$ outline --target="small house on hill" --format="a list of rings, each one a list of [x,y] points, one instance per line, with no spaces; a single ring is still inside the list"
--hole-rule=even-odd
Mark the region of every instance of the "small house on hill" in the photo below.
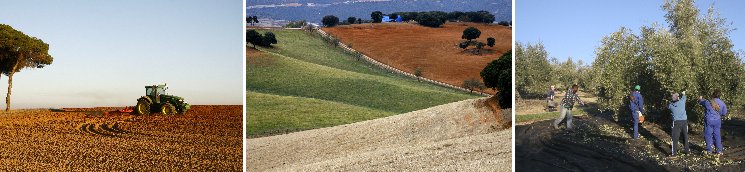
[[[396,17],[398,18],[392,19],[391,20],[390,16],[383,16],[382,21],[383,22],[402,22],[402,18],[399,14],[399,16]]]

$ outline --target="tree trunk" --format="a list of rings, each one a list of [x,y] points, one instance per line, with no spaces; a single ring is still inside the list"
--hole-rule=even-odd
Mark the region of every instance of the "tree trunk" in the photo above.
[[[14,74],[17,69],[18,65],[18,62],[15,63],[13,67],[8,76],[9,80],[8,81],[8,86],[6,98],[6,107],[5,111],[9,111],[10,109],[10,103],[11,93],[13,77]]]
[[[12,85],[13,75],[14,71],[13,73],[12,71],[8,77],[9,79],[8,84],[8,88],[6,98],[6,107],[5,111],[9,111],[10,109],[10,101]]]

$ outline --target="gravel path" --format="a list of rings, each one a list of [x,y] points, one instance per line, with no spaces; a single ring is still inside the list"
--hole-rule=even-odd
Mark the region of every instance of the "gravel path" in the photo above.
[[[275,136],[251,139],[247,140],[247,167],[249,171],[342,171],[353,170],[390,171],[394,170],[417,171],[444,170],[489,171],[511,171],[512,155],[511,141],[512,137],[510,129],[503,129],[504,123],[511,123],[511,113],[495,113],[484,105],[485,97],[457,102],[384,118],[327,128],[318,129]]]

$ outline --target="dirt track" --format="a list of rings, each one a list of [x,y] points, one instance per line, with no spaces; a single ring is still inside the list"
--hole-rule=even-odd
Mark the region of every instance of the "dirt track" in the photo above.
[[[442,170],[482,171],[511,171],[511,131],[502,127],[511,122],[511,114],[494,113],[490,108],[484,105],[484,99],[471,99],[389,117],[339,126],[247,140],[247,166],[249,171],[316,171],[320,170],[345,171],[371,170],[376,171],[419,171]]]
[[[86,108],[66,109],[80,112],[61,112],[64,110],[17,110],[0,114],[0,171],[30,170],[35,171],[116,171],[131,170],[146,171],[163,170],[186,171],[190,170],[205,171],[240,171],[242,167],[242,127],[242,106],[238,105],[223,106],[219,105],[202,106],[196,105],[185,116],[163,116],[158,114],[153,116],[138,116],[115,114],[105,117],[98,110],[106,110],[114,108]]]
[[[516,171],[523,171],[662,171],[681,171],[711,169],[729,171],[742,171],[745,167],[743,161],[745,157],[745,120],[732,120],[723,122],[722,133],[726,153],[717,160],[715,156],[703,154],[704,144],[701,127],[693,127],[690,132],[691,154],[674,157],[668,157],[671,152],[670,126],[662,126],[651,123],[644,124],[639,134],[644,138],[637,140],[631,139],[630,133],[632,132],[630,122],[615,123],[606,115],[592,115],[576,118],[574,123],[576,128],[572,131],[552,129],[552,120],[539,121],[526,125],[518,125],[515,129]],[[631,120],[622,117],[621,121]]]
[[[511,28],[497,25],[488,25],[472,23],[446,23],[440,28],[432,28],[420,26],[415,24],[399,23],[385,23],[383,24],[362,24],[338,26],[329,28],[323,28],[324,31],[338,38],[347,45],[351,44],[352,48],[361,52],[380,62],[409,73],[414,73],[417,67],[421,67],[425,77],[457,86],[462,86],[464,80],[471,78],[481,79],[479,73],[489,63],[511,49]],[[493,54],[473,55],[464,51],[457,46],[460,42],[463,30],[470,26],[478,28],[482,33],[477,41],[486,42],[486,37],[494,37],[497,41],[494,47],[486,47],[487,51],[493,51]],[[494,90],[484,90],[490,94],[494,94]]]

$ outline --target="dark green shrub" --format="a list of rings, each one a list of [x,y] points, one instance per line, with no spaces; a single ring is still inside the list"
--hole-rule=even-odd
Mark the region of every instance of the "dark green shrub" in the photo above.
[[[480,76],[482,77],[484,85],[488,88],[496,89],[497,93],[496,95],[499,102],[500,108],[512,108],[512,81],[511,83],[512,75],[512,56],[510,50],[499,58],[491,62],[481,71]]]

